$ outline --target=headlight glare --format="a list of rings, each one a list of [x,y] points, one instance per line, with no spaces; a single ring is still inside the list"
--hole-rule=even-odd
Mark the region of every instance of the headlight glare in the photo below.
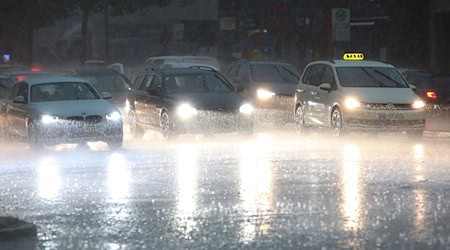
[[[245,114],[252,114],[254,111],[254,109],[252,105],[248,103],[244,103],[246,104],[241,105],[239,109],[240,113]]]
[[[190,118],[198,114],[198,113],[197,109],[188,104],[181,104],[177,109],[177,114],[181,119],[185,120]]]
[[[345,101],[345,107],[348,109],[355,109],[360,107],[361,105],[361,103],[357,100],[353,98],[347,98]]]
[[[272,98],[275,94],[275,93],[268,91],[264,89],[258,89],[257,92],[257,96],[258,98],[263,100]]]
[[[412,104],[412,108],[417,109],[421,109],[425,107],[425,104],[422,100],[418,100],[416,101]]]
[[[41,118],[42,123],[47,124],[49,124],[54,123],[58,121],[58,117],[49,115],[42,115]]]
[[[121,118],[121,116],[119,112],[113,112],[111,113],[106,115],[107,120],[112,121],[119,121]]]

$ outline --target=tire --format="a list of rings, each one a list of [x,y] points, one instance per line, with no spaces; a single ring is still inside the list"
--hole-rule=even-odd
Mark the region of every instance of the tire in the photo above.
[[[144,134],[142,129],[141,129],[137,123],[137,117],[136,113],[134,109],[131,109],[129,112],[127,120],[128,122],[128,128],[130,136],[134,139],[141,139],[143,135]]]
[[[301,134],[305,132],[306,129],[305,128],[304,115],[303,110],[301,106],[298,106],[295,111],[295,130],[297,134]]]
[[[332,133],[333,137],[337,138],[338,137],[342,137],[344,134],[343,125],[342,114],[339,108],[334,108],[336,109],[333,109],[331,117],[331,123]]]
[[[162,135],[165,140],[170,140],[176,138],[176,135],[173,130],[173,123],[167,111],[163,111],[160,118],[160,126]]]
[[[39,131],[37,126],[34,122],[30,122],[28,126],[28,138],[27,138],[30,148],[35,149],[42,149],[44,145],[43,145],[41,137],[43,136],[39,134]]]
[[[112,150],[117,150],[121,148],[123,144],[123,136],[120,136],[120,137],[112,139],[111,138],[108,142],[107,140],[107,144],[111,151]]]
[[[417,131],[407,131],[407,133],[406,133],[409,138],[421,138],[423,135],[424,131],[423,130],[419,130]]]

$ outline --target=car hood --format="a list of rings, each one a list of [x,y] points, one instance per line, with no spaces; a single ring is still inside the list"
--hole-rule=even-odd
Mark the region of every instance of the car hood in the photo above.
[[[409,88],[345,88],[345,96],[352,97],[357,99],[362,102],[369,103],[384,103],[405,104],[409,104],[420,98],[413,92],[413,90]]]
[[[264,89],[271,92],[275,93],[277,95],[283,95],[287,96],[294,95],[296,90],[297,85],[292,83],[282,83],[276,82],[278,83],[267,82],[269,83],[259,83],[255,85],[255,89]]]
[[[32,104],[37,112],[41,114],[45,114],[57,116],[61,117],[78,116],[100,115],[102,116],[117,110],[113,105],[104,99],[98,99],[94,100],[77,100],[61,101],[41,102]]]
[[[214,109],[221,108],[230,109],[238,108],[243,103],[242,98],[237,92],[207,92],[203,93],[178,93],[170,94],[166,97],[176,105],[183,103],[187,103],[193,106],[198,109]]]

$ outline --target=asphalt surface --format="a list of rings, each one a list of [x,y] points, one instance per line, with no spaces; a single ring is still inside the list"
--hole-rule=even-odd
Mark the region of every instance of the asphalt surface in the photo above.
[[[127,143],[121,151],[110,151],[103,143],[89,144],[88,148],[65,145],[33,152],[23,143],[2,144],[0,152],[0,216],[13,216],[37,224],[38,238],[0,241],[0,249],[343,249],[450,249],[450,138],[448,134],[428,133],[422,139],[410,139],[404,136],[383,135],[378,137],[357,135],[338,140],[315,134],[300,136],[289,131],[260,131],[250,138],[243,138],[236,135],[222,135],[203,138],[199,136],[185,136],[173,142],[164,142],[156,135],[147,135],[144,141]]]

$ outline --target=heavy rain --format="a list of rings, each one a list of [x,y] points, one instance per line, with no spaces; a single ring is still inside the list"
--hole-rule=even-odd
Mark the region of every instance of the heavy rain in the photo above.
[[[450,244],[450,86],[449,49],[445,46],[450,36],[450,7],[445,0],[421,1],[352,0],[348,1],[274,0],[154,0],[80,0],[38,1],[20,0],[0,3],[0,249],[448,249]]]

